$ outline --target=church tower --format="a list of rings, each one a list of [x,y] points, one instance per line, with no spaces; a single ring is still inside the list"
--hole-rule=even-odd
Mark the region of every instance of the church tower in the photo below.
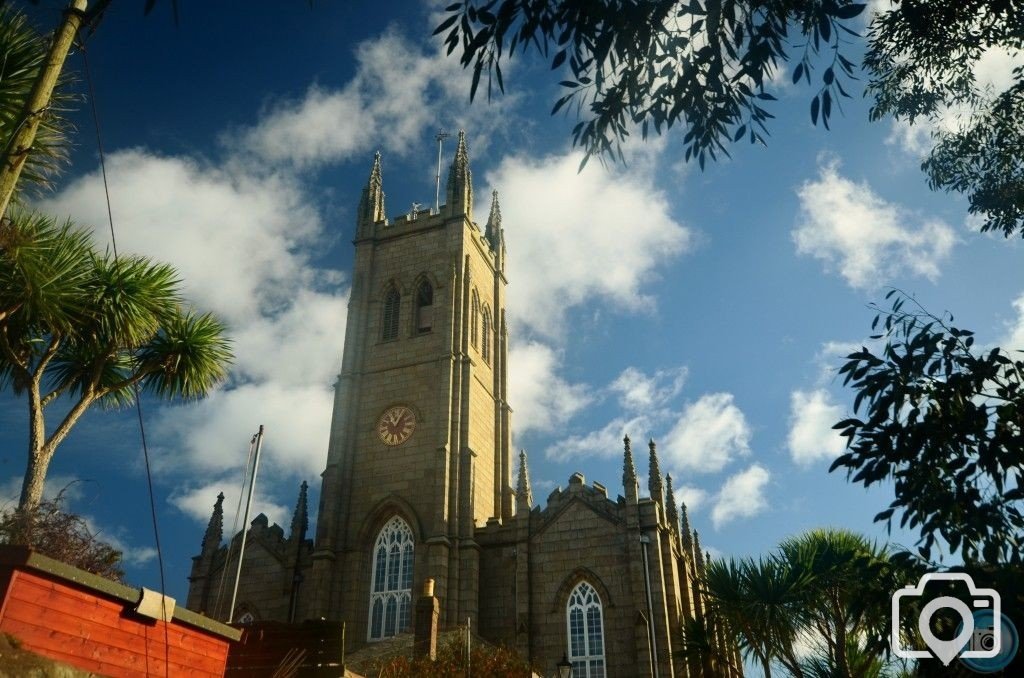
[[[435,580],[442,625],[476,621],[479,606],[480,550],[473,532],[488,523],[506,524],[513,515],[514,494],[511,487],[510,410],[507,400],[507,334],[505,320],[505,244],[496,192],[485,228],[474,223],[472,179],[464,131],[459,133],[456,152],[448,173],[445,204],[436,211],[413,211],[389,221],[385,212],[381,157],[377,154],[357,212],[354,267],[342,366],[336,385],[327,464],[323,475],[312,577],[318,595],[308,616],[344,620],[354,638],[374,640],[409,630],[414,591],[427,577]]]

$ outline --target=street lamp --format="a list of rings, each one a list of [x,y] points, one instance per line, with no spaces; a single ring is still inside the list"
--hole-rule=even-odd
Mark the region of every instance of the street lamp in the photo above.
[[[572,664],[569,662],[565,653],[563,653],[563,659],[556,665],[557,669],[557,674],[559,678],[571,678],[573,671]]]

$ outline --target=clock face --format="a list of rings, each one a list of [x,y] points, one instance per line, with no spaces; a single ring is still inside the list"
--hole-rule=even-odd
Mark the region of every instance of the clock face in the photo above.
[[[400,445],[410,438],[415,428],[416,422],[414,411],[405,406],[394,406],[386,410],[381,416],[377,425],[377,431],[380,438],[386,445],[393,446]]]

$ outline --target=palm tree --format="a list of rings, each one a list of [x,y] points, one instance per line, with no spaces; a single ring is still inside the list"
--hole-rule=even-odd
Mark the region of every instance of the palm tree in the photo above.
[[[784,541],[776,552],[760,559],[718,560],[708,563],[703,584],[708,594],[710,608],[735,631],[743,654],[759,662],[766,678],[770,678],[773,665],[780,665],[793,677],[875,678],[889,675],[882,657],[886,652],[892,592],[907,581],[916,581],[916,576],[906,574],[889,556],[889,551],[848,530],[814,530]],[[805,656],[809,644],[812,654]]]
[[[29,509],[39,504],[47,471],[56,450],[85,411],[95,403],[115,407],[131,404],[140,390],[168,399],[202,397],[224,379],[232,357],[222,323],[210,314],[197,314],[182,307],[177,276],[172,267],[138,256],[114,256],[98,253],[89,243],[88,234],[69,223],[59,226],[52,218],[12,211],[9,220],[0,226],[0,386],[27,398],[30,424],[27,465],[18,508]],[[45,419],[47,408],[59,402],[64,415],[49,431]]]
[[[743,667],[736,664],[728,646],[724,647],[717,632],[724,634],[728,638],[732,637],[729,629],[718,626],[713,618],[698,615],[694,617],[686,617],[683,621],[682,645],[677,652],[678,656],[685,660],[694,672],[707,676],[726,675],[730,670],[741,676]]]
[[[900,585],[892,578],[896,571],[888,559],[888,549],[879,547],[862,536],[846,530],[818,528],[782,542],[778,551],[781,559],[810,573],[812,585],[804,593],[803,606],[816,636],[824,643],[828,662],[842,676],[870,675],[861,670],[856,670],[849,655],[850,647],[860,648],[862,640],[868,643],[867,654],[884,652],[890,620],[891,593]]]
[[[709,608],[737,633],[739,646],[745,657],[754,659],[761,664],[766,678],[770,678],[772,663],[779,662],[796,675],[800,675],[799,661],[794,648],[803,620],[803,608],[804,592],[809,585],[807,573],[774,557],[764,557],[757,560],[749,559],[711,560],[706,566],[704,585],[709,595]]]

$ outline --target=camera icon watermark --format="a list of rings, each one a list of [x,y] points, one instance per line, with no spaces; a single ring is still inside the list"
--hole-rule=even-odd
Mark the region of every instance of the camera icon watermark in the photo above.
[[[891,647],[896,656],[906,659],[925,659],[934,656],[947,666],[958,657],[965,666],[979,672],[995,671],[1007,666],[1016,654],[1018,643],[1017,631],[1001,611],[1001,598],[995,589],[977,587],[967,573],[929,573],[924,575],[916,585],[909,585],[895,592],[892,598]],[[928,601],[921,610],[917,620],[917,631],[928,650],[905,648],[900,633],[901,605],[904,601],[922,598],[929,582],[961,582],[966,585],[969,603],[951,596],[941,596]],[[931,627],[932,616],[941,610],[950,610],[961,617],[953,639],[946,640],[937,637]]]

